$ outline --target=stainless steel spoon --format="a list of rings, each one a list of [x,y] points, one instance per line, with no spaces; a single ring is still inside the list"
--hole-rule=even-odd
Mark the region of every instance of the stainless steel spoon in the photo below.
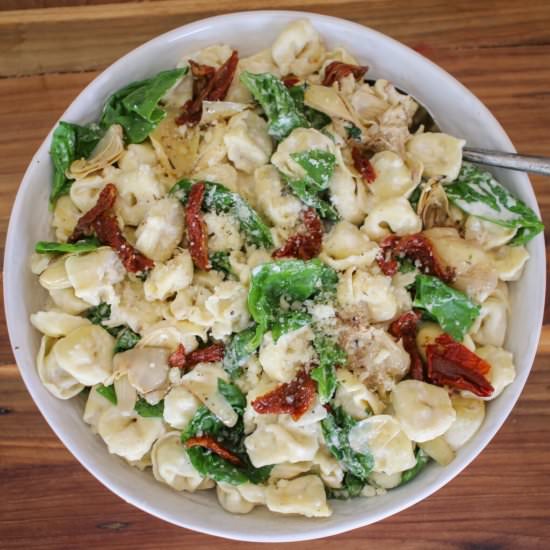
[[[463,152],[463,159],[475,163],[505,168],[520,171],[529,172],[546,175],[550,175],[550,157],[543,157],[502,152],[485,149],[469,147],[464,147]],[[419,107],[414,117],[410,129],[411,133],[415,133],[422,124],[425,132],[439,132],[441,131],[436,121],[427,108],[408,92],[396,87],[399,92],[411,96]],[[376,83],[374,79],[365,81],[370,84]]]

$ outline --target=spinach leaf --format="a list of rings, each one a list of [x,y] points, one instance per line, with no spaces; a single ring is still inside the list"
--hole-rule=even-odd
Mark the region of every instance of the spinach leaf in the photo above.
[[[239,194],[232,192],[224,186],[218,183],[207,181],[203,205],[206,210],[213,210],[217,213],[229,213],[237,219],[241,231],[246,235],[247,239],[250,243],[259,247],[269,248],[273,246],[273,242],[270,230],[264,223],[258,214]],[[184,204],[186,203],[189,191],[195,181],[187,179],[183,179],[174,185],[170,191],[170,194],[176,197]]]
[[[239,416],[237,424],[231,428],[226,427],[220,420],[203,405],[198,409],[188,426],[181,434],[182,443],[197,435],[208,435],[218,440],[222,446],[240,458],[242,465],[237,467],[204,447],[193,447],[186,450],[192,465],[204,476],[219,481],[236,485],[248,482],[257,483],[264,483],[270,475],[271,466],[256,468],[251,464],[244,445],[244,426],[242,418],[247,400],[237,386],[227,383],[220,379],[218,383],[218,389],[228,401]]]
[[[399,259],[399,267],[398,271],[401,273],[407,273],[415,271],[417,269],[413,261],[412,261],[408,258],[404,257],[406,258]]]
[[[443,330],[457,340],[461,342],[480,312],[480,306],[473,303],[467,295],[448,286],[436,277],[419,274],[416,278],[416,293],[413,306],[426,310],[440,325]]]
[[[336,159],[334,155],[330,152],[318,149],[311,150],[291,154],[291,158],[303,169],[305,173],[303,177],[298,179],[292,179],[285,176],[288,185],[299,198],[307,205],[316,209],[320,216],[327,219],[334,220],[338,220],[338,214],[332,205],[326,200],[319,195],[328,188],[329,183],[334,171]]]
[[[374,465],[374,460],[371,454],[364,454],[356,453],[351,447],[349,443],[349,433],[351,429],[357,422],[340,407],[334,407],[321,422],[322,431],[327,447],[333,455],[340,463],[343,469],[365,482]]]
[[[281,297],[290,302],[302,302],[322,292],[330,292],[334,290],[338,279],[337,272],[317,259],[308,261],[296,260],[287,260],[267,263],[257,266],[252,272],[248,298],[248,308],[252,318],[257,322],[256,335],[259,342],[267,330],[280,322],[281,315],[285,314],[281,309]],[[280,334],[281,329],[276,329]]]
[[[310,373],[311,378],[317,382],[317,389],[321,405],[329,402],[337,388],[337,380],[335,367],[345,365],[347,361],[347,356],[344,350],[333,340],[326,336],[318,336],[314,339],[313,344],[314,348],[317,353],[319,362],[318,366],[312,369]]]
[[[304,311],[298,311],[283,312],[278,315],[273,321],[271,325],[272,337],[275,342],[284,334],[298,329],[311,323],[311,315]]]
[[[103,302],[97,306],[93,306],[89,308],[84,312],[84,316],[94,324],[98,325],[102,325],[102,322],[109,319],[111,315],[111,305]]]
[[[164,94],[181,78],[187,73],[188,67],[163,71],[148,79],[134,82],[112,94],[108,99],[105,105],[100,122],[100,126],[105,129],[114,124],[120,124],[124,129],[126,141],[130,143],[142,143],[166,115],[165,111],[158,105]]]
[[[213,269],[221,272],[228,276],[234,275],[233,271],[230,264],[229,256],[229,252],[225,251],[216,251],[209,255],[210,262]]]
[[[140,397],[135,404],[134,409],[140,416],[145,417],[158,417],[162,418],[164,410],[164,400],[159,401],[156,405],[152,405],[148,403],[145,399]]]
[[[423,470],[430,460],[430,458],[421,448],[417,448],[416,455],[416,464],[411,468],[407,470],[402,473],[400,485],[406,484],[414,478]]]
[[[141,336],[125,325],[121,327],[114,327],[115,330],[119,329],[116,335],[117,339],[115,344],[114,353],[117,353],[129,350],[135,347],[141,338]],[[107,329],[110,333],[113,329]]]
[[[293,153],[290,156],[296,163],[302,167],[306,175],[305,177],[309,187],[315,190],[320,191],[327,189],[335,167],[336,159],[335,155],[327,151],[319,149],[314,149],[306,151]]]
[[[115,389],[113,385],[105,386],[101,383],[96,389],[97,393],[98,393],[110,401],[113,405],[117,405],[117,398]]]
[[[273,75],[268,73],[260,74],[255,74],[245,71],[240,75],[240,79],[243,84],[251,93],[256,101],[260,104],[268,119],[268,133],[277,140],[281,140],[290,134],[295,128],[302,127],[309,128],[310,124],[306,117],[293,97],[283,83]]]
[[[362,134],[361,130],[357,126],[350,122],[345,128],[346,128],[347,137],[350,139],[357,141],[361,141]]]
[[[411,194],[408,199],[414,211],[417,212],[418,204],[422,190],[420,185],[415,188]]]
[[[94,125],[86,127],[77,124],[61,121],[53,132],[50,150],[50,156],[52,160],[53,168],[53,177],[52,190],[50,196],[50,205],[53,205],[59,197],[68,193],[72,183],[65,175],[74,160],[88,157],[103,135],[103,130]]]
[[[290,87],[288,91],[295,103],[298,109],[303,112],[306,118],[312,127],[319,130],[330,124],[331,120],[328,115],[305,105],[304,102],[305,91],[308,85],[304,83],[303,84]]]
[[[346,500],[360,496],[365,485],[364,481],[350,473],[346,471],[341,488],[333,489],[328,489],[328,498],[331,498],[341,500]]]
[[[445,190],[450,201],[466,213],[505,227],[519,229],[510,243],[512,245],[524,245],[544,229],[544,225],[533,210],[520,200],[515,197],[489,173],[469,163],[463,163],[459,176],[452,184],[444,186]]]
[[[89,252],[98,248],[101,244],[97,239],[93,238],[84,239],[75,243],[63,243],[44,241],[37,242],[35,246],[35,252],[42,254],[54,254],[77,253]]]
[[[242,368],[254,351],[260,346],[262,333],[258,339],[256,325],[234,335],[224,353],[223,366],[224,370],[229,374],[233,380],[242,374]]]
[[[138,334],[128,327],[124,325],[115,326],[115,327],[106,326],[104,322],[110,319],[111,313],[111,307],[109,304],[101,302],[98,306],[93,306],[85,311],[84,316],[94,324],[99,325],[117,339],[115,344],[114,353],[126,351],[133,348],[141,338],[139,334]]]

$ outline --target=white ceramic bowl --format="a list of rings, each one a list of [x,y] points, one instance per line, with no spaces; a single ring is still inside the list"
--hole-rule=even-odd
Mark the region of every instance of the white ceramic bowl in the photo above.
[[[293,541],[325,537],[375,522],[402,510],[425,498],[448,482],[470,463],[489,442],[506,419],[519,396],[529,373],[536,351],[545,300],[545,253],[543,236],[537,236],[528,246],[531,257],[520,282],[511,285],[512,312],[506,345],[514,353],[518,377],[497,400],[489,405],[485,421],[476,436],[458,452],[456,459],[447,467],[430,466],[413,482],[377,498],[332,502],[333,515],[326,519],[310,519],[294,516],[281,517],[261,508],[246,516],[229,515],[219,506],[213,492],[178,493],[155,481],[151,475],[130,467],[119,458],[109,454],[105,445],[82,420],[83,400],[60,401],[53,396],[42,385],[34,366],[40,338],[28,321],[30,313],[38,309],[45,296],[30,271],[28,260],[35,242],[48,235],[50,217],[47,206],[51,168],[48,152],[51,132],[32,160],[23,179],[11,214],[4,261],[4,288],[6,313],[10,337],[15,357],[25,383],[35,402],[54,431],[76,458],[108,488],[130,503],[166,521],[198,531],[234,539],[269,542]],[[110,93],[128,83],[174,66],[183,54],[214,43],[225,42],[237,48],[244,57],[270,45],[279,32],[288,22],[301,17],[308,17],[330,47],[341,45],[370,67],[369,78],[384,77],[411,93],[430,108],[444,131],[467,139],[470,145],[510,151],[514,149],[504,130],[479,100],[443,70],[405,46],[375,31],[348,21],[309,13],[257,11],[219,16],[190,24],[156,38],[133,51],[109,67],[84,90],[63,115],[64,120],[86,123],[96,119],[105,100]],[[538,213],[535,197],[526,174],[495,171],[500,180]]]

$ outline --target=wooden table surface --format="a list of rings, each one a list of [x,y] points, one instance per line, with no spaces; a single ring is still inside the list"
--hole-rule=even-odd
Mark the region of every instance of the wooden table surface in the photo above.
[[[215,13],[263,8],[300,9],[343,17],[369,26],[412,46],[454,75],[489,106],[521,152],[550,156],[550,2],[546,0],[454,0],[399,0],[393,1],[281,0],[277,3],[248,0],[218,0],[214,3],[195,0],[111,3],[107,0],[1,0],[0,9],[0,239],[3,246],[12,201],[30,157],[67,105],[107,64],[154,35]],[[537,358],[527,385],[511,417],[486,450],[456,479],[422,503],[380,523],[322,541],[278,546],[298,550],[313,548],[347,550],[359,548],[486,549],[548,548],[550,544],[550,325],[545,325]],[[172,526],[131,507],[101,485],[67,451],[50,430],[25,389],[13,360],[3,319],[0,330],[0,549],[87,549],[252,548],[258,545],[225,541]],[[532,177],[545,222],[550,227],[550,178]]]

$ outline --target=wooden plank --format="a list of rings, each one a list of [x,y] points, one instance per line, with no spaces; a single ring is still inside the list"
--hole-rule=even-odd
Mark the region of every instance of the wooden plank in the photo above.
[[[151,3],[145,2],[109,4],[108,9],[103,5],[93,5],[76,8],[56,8],[0,12],[0,51],[6,52],[0,58],[0,76],[24,75],[57,71],[61,72],[91,70],[104,67],[134,47],[159,34],[189,22],[218,13],[254,9],[272,9],[274,4],[264,0],[220,0],[214,4],[206,4],[200,0],[164,0]],[[550,45],[550,17],[545,0],[530,0],[528,10],[513,0],[499,1],[497,18],[494,3],[460,0],[450,5],[439,0],[426,0],[421,3],[399,0],[394,1],[390,10],[385,1],[336,3],[332,0],[281,0],[276,7],[280,9],[299,9],[346,17],[377,29],[411,45],[427,50],[434,47],[449,48],[496,47],[519,45]],[[518,28],[530,29],[527,33],[519,33]]]

